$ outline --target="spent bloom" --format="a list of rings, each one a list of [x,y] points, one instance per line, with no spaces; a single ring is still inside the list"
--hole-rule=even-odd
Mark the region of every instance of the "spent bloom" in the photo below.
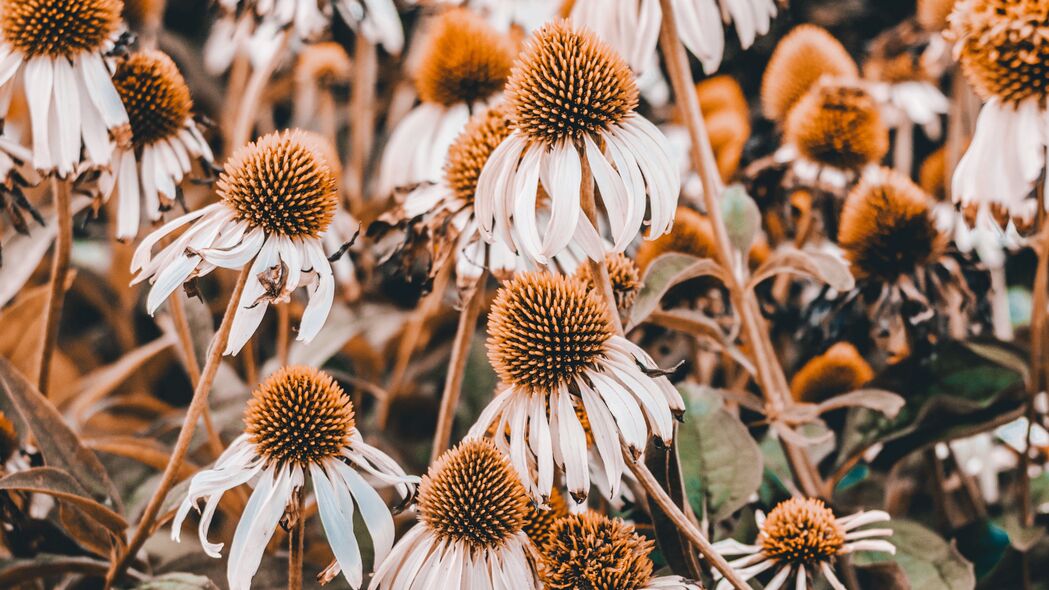
[[[842,590],[846,588],[833,571],[832,565],[837,557],[857,551],[875,551],[895,554],[895,547],[883,537],[892,536],[892,528],[860,528],[873,523],[889,521],[891,517],[884,511],[862,511],[849,516],[839,518],[820,500],[808,498],[792,498],[777,505],[767,516],[759,511],[757,515],[758,535],[754,544],[749,545],[730,539],[715,543],[715,549],[725,556],[743,555],[730,563],[739,573],[742,579],[748,580],[770,569],[776,572],[765,586],[765,590],[777,590],[785,586],[793,576],[796,588],[810,588],[809,578],[822,573],[827,582],[836,590]],[[721,579],[715,590],[732,588],[728,581]]]
[[[4,0],[0,5],[0,110],[5,113],[15,92],[23,92],[29,109],[33,140],[33,165],[39,170],[64,177],[73,172],[81,161],[81,149],[85,150],[87,163],[102,166],[109,164],[113,147],[111,135],[120,143],[126,141],[129,131],[127,114],[112,81],[106,55],[115,48],[122,30],[121,12],[123,4],[120,0]]]
[[[254,488],[238,523],[229,552],[227,575],[231,590],[248,589],[268,543],[293,499],[304,493],[307,480],[311,483],[322,525],[338,566],[353,589],[360,588],[364,576],[359,544],[353,533],[355,508],[371,537],[377,563],[391,550],[395,533],[392,513],[367,478],[381,485],[394,486],[404,499],[410,497],[419,478],[407,476],[391,457],[364,442],[355,424],[353,406],[346,392],[327,374],[308,367],[294,366],[278,370],[255,390],[245,412],[245,430],[220,456],[214,465],[191,478],[186,498],[178,509],[172,527],[172,539],[180,540],[182,522],[202,498],[205,502],[197,531],[206,554],[217,559],[224,544],[207,540],[213,516],[224,493],[248,482]]]
[[[669,445],[673,435],[673,419],[685,411],[681,396],[664,376],[652,377],[646,370],[656,369],[655,361],[642,349],[613,331],[605,301],[582,279],[541,272],[520,274],[500,289],[489,314],[488,356],[503,384],[471,430],[472,437],[494,432],[496,443],[508,452],[514,467],[536,501],[545,506],[553,485],[555,465],[564,470],[568,490],[578,504],[586,498],[590,488],[588,439],[592,437],[611,495],[616,496],[626,465],[619,442],[623,439],[636,460],[653,434]]]
[[[151,315],[176,288],[219,267],[240,270],[250,264],[250,275],[237,306],[225,355],[237,353],[257,329],[269,304],[288,300],[293,290],[306,286],[309,296],[297,339],[308,342],[320,331],[333,303],[335,286],[331,264],[323,248],[323,236],[328,230],[338,206],[336,182],[324,150],[311,135],[295,130],[271,133],[237,150],[227,163],[216,184],[220,201],[172,220],[146,237],[137,249],[132,260],[132,272],[136,272],[135,283],[149,279],[153,284],[147,299],[147,308]],[[188,225],[186,231],[155,255],[151,252],[154,245],[173,232]]]
[[[575,242],[594,260],[603,260],[606,253],[598,229],[583,212],[582,193],[583,169],[588,167],[600,193],[611,232],[614,251],[623,251],[639,232],[647,214],[650,239],[669,231],[680,188],[680,176],[667,140],[654,125],[635,112],[639,90],[625,61],[591,32],[581,30],[562,20],[547,24],[528,42],[507,83],[506,93],[516,128],[495,150],[483,168],[477,190],[477,213],[482,231],[489,241],[499,240],[541,265]],[[540,186],[550,197],[550,216],[541,233],[536,205]]]

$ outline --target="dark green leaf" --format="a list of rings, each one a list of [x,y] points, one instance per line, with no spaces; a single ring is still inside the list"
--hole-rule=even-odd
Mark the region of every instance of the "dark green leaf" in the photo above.
[[[852,560],[858,566],[889,561],[895,562],[903,569],[912,588],[924,590],[972,590],[976,582],[972,564],[963,558],[956,548],[932,531],[914,522],[903,520],[894,520],[883,525],[893,529],[894,533],[890,540],[897,548],[896,555],[871,552],[858,552]]]

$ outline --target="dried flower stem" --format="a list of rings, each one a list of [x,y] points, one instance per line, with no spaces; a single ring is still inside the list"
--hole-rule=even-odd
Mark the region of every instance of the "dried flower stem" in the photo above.
[[[587,260],[594,280],[595,288],[599,291],[606,303],[609,315],[616,332],[622,335],[624,331],[608,272],[607,259],[598,261],[592,260]],[[594,192],[594,183],[589,163],[585,157],[581,157],[581,209],[595,227],[598,227],[596,200]]]
[[[292,501],[294,522],[288,536],[289,553],[288,558],[288,590],[302,590],[303,584],[303,563],[305,528],[307,517],[305,511],[303,490],[299,489],[293,493]]]
[[[285,50],[295,27],[287,27],[281,35],[270,59],[258,67],[251,75],[240,99],[235,121],[227,150],[231,153],[238,148],[248,143],[253,129],[256,113],[261,96]]]
[[[288,365],[289,359],[290,319],[290,302],[282,302],[277,305],[277,330],[276,341],[277,357],[281,367]]]
[[[231,295],[220,325],[213,338],[201,376],[196,386],[176,443],[160,481],[141,517],[137,528],[131,538],[124,553],[115,560],[106,577],[105,589],[111,588],[113,583],[120,577],[134,559],[139,550],[152,533],[152,528],[167,495],[174,484],[182,464],[188,452],[197,423],[206,407],[211,387],[220,365],[229,337],[237,305],[250,273],[251,264],[247,264],[241,272]]]
[[[45,309],[43,343],[38,367],[37,386],[41,394],[47,396],[49,386],[51,362],[56,347],[66,288],[67,277],[69,272],[73,233],[70,181],[52,177],[51,182],[57,231],[52,261],[48,302]]]
[[[350,160],[347,169],[347,198],[350,211],[355,214],[360,214],[364,205],[366,188],[366,178],[374,137],[374,118],[376,82],[378,71],[377,51],[375,45],[364,35],[357,35],[354,59],[354,80],[349,104],[350,140]]]
[[[704,203],[715,234],[719,260],[725,269],[732,269],[733,251],[720,211],[719,198],[723,189],[715,159],[696,94],[687,55],[679,38],[671,0],[661,0],[663,19],[660,42],[678,104],[688,129],[692,145],[691,156],[702,181]],[[769,332],[756,299],[752,292],[746,292],[733,273],[726,273],[728,277],[726,284],[751,346],[760,385],[773,412],[778,413],[793,403],[788,384],[769,337]],[[819,476],[804,450],[780,439],[799,485],[804,493],[813,497],[819,496],[821,488]]]
[[[467,295],[461,310],[456,334],[453,344],[449,368],[446,376],[436,428],[434,436],[430,462],[433,463],[448,448],[460,396],[463,379],[472,341],[477,328],[476,324],[484,301],[485,285],[488,275],[487,271],[483,271],[476,283]]]
[[[893,156],[894,168],[909,178],[911,178],[913,169],[914,125],[909,121],[903,121],[896,129],[893,147]]]
[[[167,301],[178,340],[183,353],[185,368],[192,386],[196,388],[200,380],[201,373],[192,338],[181,293],[175,292]],[[220,437],[214,425],[209,408],[205,406],[202,416],[209,449],[213,457],[217,458],[223,452],[223,445]]]

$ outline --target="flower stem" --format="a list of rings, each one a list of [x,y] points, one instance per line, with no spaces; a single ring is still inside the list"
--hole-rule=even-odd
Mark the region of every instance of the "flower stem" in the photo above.
[[[357,35],[354,58],[354,80],[350,100],[350,157],[347,182],[347,198],[350,211],[356,215],[361,215],[365,200],[366,186],[365,180],[374,137],[374,111],[377,71],[377,51],[375,45],[364,35]]]
[[[444,386],[431,454],[431,464],[448,448],[451,437],[454,420],[460,397],[461,389],[471,344],[477,328],[476,324],[484,301],[485,284],[487,277],[487,270],[483,272],[467,295],[463,303],[452,351],[449,367]]]
[[[53,177],[51,181],[57,230],[52,262],[48,302],[45,310],[43,342],[38,368],[37,384],[39,392],[46,397],[49,389],[51,361],[57,344],[59,328],[64,302],[67,278],[70,267],[70,260],[73,236],[73,227],[70,188],[70,181]]]
[[[185,367],[192,386],[196,388],[200,380],[201,374],[199,364],[193,344],[191,333],[186,314],[182,295],[176,291],[167,301],[178,339],[183,352]],[[209,408],[205,406],[202,414],[209,450],[214,458],[218,457],[223,449],[222,441],[214,425]]]
[[[240,100],[234,126],[232,131],[231,142],[227,147],[227,151],[231,153],[249,142],[259,102],[265,88],[289,42],[295,27],[288,27],[280,36],[278,44],[271,57],[251,74]]]
[[[622,335],[624,331],[614,292],[609,276],[606,259],[598,261],[588,259],[587,264],[589,265],[595,288],[606,302],[609,318],[616,332]],[[597,210],[592,173],[587,158],[581,157],[581,209],[595,227],[599,227],[597,216]]]
[[[139,550],[151,534],[153,525],[168,493],[174,484],[182,464],[188,452],[197,423],[206,408],[211,386],[221,363],[222,354],[227,345],[237,305],[250,273],[251,264],[244,267],[239,276],[219,327],[213,338],[200,379],[197,384],[176,443],[160,481],[141,517],[137,528],[129,541],[126,551],[115,560],[106,577],[106,589],[111,588],[113,583],[120,577],[134,559]]]
[[[288,536],[289,549],[288,560],[288,590],[302,590],[303,584],[303,558],[306,516],[304,508],[304,491],[300,489],[294,492],[292,500],[294,522]]]
[[[277,331],[276,340],[277,356],[280,366],[286,366],[289,361],[290,316],[290,302],[277,303]]]

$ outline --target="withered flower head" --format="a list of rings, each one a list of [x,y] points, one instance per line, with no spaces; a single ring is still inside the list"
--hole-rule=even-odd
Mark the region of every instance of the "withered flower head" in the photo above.
[[[549,509],[544,510],[531,502],[523,529],[536,548],[542,549],[552,537],[554,530],[554,525],[561,519],[569,516],[569,507],[563,493],[555,486],[551,490],[548,500]]]
[[[850,392],[858,389],[871,380],[874,376],[874,371],[853,345],[847,342],[838,342],[829,348],[826,352],[811,359],[795,374],[790,383],[791,392],[796,400],[811,403],[819,403],[838,395]]]
[[[468,439],[445,453],[433,463],[419,488],[418,507],[420,518],[439,540],[463,543],[475,551],[498,548],[523,529],[528,512],[529,500],[525,489],[506,457],[488,439]]]
[[[607,255],[606,264],[610,280],[618,309],[623,310],[629,309],[642,286],[638,265],[630,258],[621,252]],[[581,264],[576,271],[577,277],[593,288],[592,272],[590,264]]]
[[[113,76],[113,82],[127,111],[131,126],[134,146],[139,147],[176,136],[184,128],[193,108],[193,104],[189,89],[177,67],[170,57],[160,51],[148,50],[133,54],[119,63]]]
[[[956,51],[965,76],[984,100],[996,97],[1007,105],[1014,105],[1028,98],[1035,98],[1042,108],[1046,108],[1049,91],[1049,5],[1043,0],[958,0],[950,17],[949,35],[957,42]]]
[[[652,576],[653,567],[649,554],[653,548],[653,542],[636,533],[633,527],[618,519],[612,519],[592,511],[581,514],[569,516],[554,524],[550,539],[542,548],[539,569],[542,580],[550,590],[575,590],[584,588],[595,590],[638,590],[646,587]]]
[[[122,0],[4,0],[0,6],[0,29],[6,42],[13,48],[29,57],[45,56],[53,58],[61,57],[70,58],[80,54],[99,51],[121,26]]]
[[[715,258],[717,254],[717,247],[710,219],[690,208],[679,206],[676,211],[674,224],[670,232],[654,240],[642,242],[636,256],[636,262],[642,274],[653,261],[661,255],[668,253],[680,253],[702,258]]]
[[[272,133],[238,149],[227,163],[217,182],[217,192],[227,205],[236,211],[238,219],[247,221],[252,227],[260,227],[268,233],[292,237],[317,237],[325,231],[333,218],[337,205],[336,180],[323,154],[317,152],[313,142],[299,130]]]
[[[506,92],[513,111],[517,128],[529,138],[552,145],[566,139],[578,141],[585,135],[594,135],[625,119],[638,105],[638,91],[633,74],[624,59],[590,31],[576,29],[567,21],[559,20],[544,25],[532,38],[514,67],[507,84]]]
[[[814,84],[824,77],[851,79],[859,76],[856,64],[839,41],[824,29],[813,25],[803,24],[796,27],[779,42],[769,61],[762,79],[761,96],[762,109],[766,118],[781,122],[785,119],[792,108],[809,90]]]
[[[502,287],[492,305],[488,326],[488,356],[499,377],[505,382],[536,391],[552,391],[570,382],[589,368],[593,368],[605,352],[606,344],[613,334],[604,300],[578,278],[543,272],[521,273]]]
[[[309,367],[291,366],[278,370],[257,388],[248,403],[245,416],[245,430],[258,451],[270,463],[281,465],[296,464],[304,468],[311,464],[319,464],[325,459],[338,456],[349,444],[351,432],[355,424],[353,407],[349,397],[341,387],[327,374]]]
[[[931,213],[931,198],[907,178],[889,170],[883,170],[862,180],[850,193],[846,200],[839,225],[839,243],[857,278],[893,282],[900,276],[933,261],[942,251],[946,238],[939,232]]]
[[[813,162],[843,170],[856,171],[866,165],[880,161],[887,152],[889,143],[888,130],[882,121],[875,100],[862,88],[853,84],[833,81],[818,84],[799,100],[787,119],[784,131],[785,140],[796,147],[801,155]]]
[[[444,170],[446,182],[458,198],[468,203],[473,203],[479,177],[484,166],[491,154],[513,130],[510,112],[505,103],[490,108],[472,117],[466,126],[450,147],[446,158]]]
[[[811,566],[818,563],[828,561],[840,553],[846,542],[846,532],[833,513],[821,500],[805,498],[792,498],[779,504],[769,513],[760,529],[758,541],[764,552],[769,558],[778,562],[802,566]]]
[[[486,99],[502,89],[510,72],[513,59],[513,50],[508,40],[490,27],[479,16],[465,9],[456,9],[445,12],[438,18],[421,61],[416,78],[416,87],[422,101],[448,106],[458,103],[472,103]]]

